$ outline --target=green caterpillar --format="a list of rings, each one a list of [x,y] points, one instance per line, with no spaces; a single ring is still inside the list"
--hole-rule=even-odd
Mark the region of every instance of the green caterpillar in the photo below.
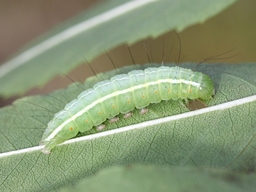
[[[66,105],[63,110],[55,114],[53,118],[48,124],[48,126],[43,135],[41,143],[44,146],[43,153],[49,154],[52,148],[61,143],[75,136],[80,132],[84,132],[91,129],[92,127],[101,125],[107,119],[114,119],[120,113],[127,114],[136,108],[144,110],[151,103],[158,103],[163,100],[186,100],[184,101],[199,99],[204,101],[211,99],[215,91],[213,82],[210,77],[202,73],[193,71],[189,69],[185,69],[177,66],[175,67],[162,66],[160,67],[151,67],[144,70],[134,70],[126,74],[117,75],[108,80],[102,81],[94,85],[93,88],[83,91],[78,97]]]

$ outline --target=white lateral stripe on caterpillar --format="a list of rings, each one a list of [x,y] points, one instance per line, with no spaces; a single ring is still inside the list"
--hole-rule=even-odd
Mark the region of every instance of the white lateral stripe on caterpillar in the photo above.
[[[195,87],[200,87],[200,83],[189,81],[182,79],[176,80],[178,79],[162,79],[152,82],[150,82],[139,85],[134,86],[124,90],[114,92],[114,93],[107,95],[99,99],[98,99],[74,115],[70,118],[65,121],[54,130],[45,140],[46,141],[48,141],[55,137],[62,129],[63,127],[72,121],[73,121],[78,117],[82,115],[90,109],[99,103],[104,101],[108,99],[119,95],[124,94],[128,92],[131,92],[137,89],[141,89],[141,88],[162,83],[170,83],[175,84],[184,83],[190,85],[197,86]],[[116,81],[124,80],[121,78],[119,79],[114,80]],[[95,88],[95,90],[100,87],[100,86],[99,86]],[[103,86],[106,84],[102,84],[104,85],[100,85]],[[88,94],[90,93],[89,91]]]

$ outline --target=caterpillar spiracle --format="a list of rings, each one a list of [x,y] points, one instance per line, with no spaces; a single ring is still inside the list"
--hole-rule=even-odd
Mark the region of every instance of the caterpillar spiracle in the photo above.
[[[213,82],[209,76],[205,74],[176,66],[174,67],[162,66],[160,67],[150,67],[143,70],[134,70],[127,73],[129,74],[121,74],[114,76],[109,80],[105,80],[97,83],[90,89],[88,89],[79,94],[77,98],[73,100],[64,107],[64,109],[55,114],[53,118],[48,124],[47,128],[44,133],[40,144],[45,146],[41,152],[48,154],[57,145],[75,136],[80,132],[84,132],[102,124],[107,119],[113,119],[120,113],[127,114],[136,108],[142,110],[151,103],[158,103],[163,100],[186,100],[184,101],[199,99],[203,101],[211,99],[214,94],[215,90]]]

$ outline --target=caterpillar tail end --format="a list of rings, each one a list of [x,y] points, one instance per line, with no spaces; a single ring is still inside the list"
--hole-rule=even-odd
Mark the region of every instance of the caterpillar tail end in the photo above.
[[[45,148],[44,148],[40,151],[45,154],[50,154],[51,152],[51,151]]]
[[[44,141],[40,141],[39,145],[41,146],[44,145],[44,148],[40,151],[45,154],[50,154],[51,153],[51,149],[54,147],[50,145],[51,144]]]

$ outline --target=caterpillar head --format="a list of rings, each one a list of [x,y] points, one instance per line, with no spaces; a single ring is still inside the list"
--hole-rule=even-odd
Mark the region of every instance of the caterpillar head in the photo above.
[[[212,99],[215,94],[215,91],[214,84],[211,78],[207,75],[204,75],[203,73],[201,84],[198,90],[198,98],[202,100],[208,100]]]

